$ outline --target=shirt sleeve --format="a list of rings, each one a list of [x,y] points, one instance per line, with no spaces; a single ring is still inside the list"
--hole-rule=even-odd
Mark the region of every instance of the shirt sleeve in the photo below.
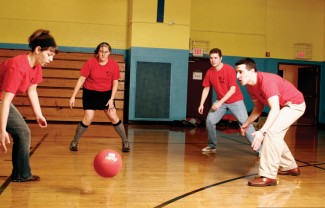
[[[210,76],[210,74],[209,69],[204,77],[202,84],[203,87],[211,87]]]
[[[35,73],[35,78],[33,79],[32,84],[38,84],[42,82],[43,81],[42,74],[42,67],[39,65],[37,68],[36,75]]]
[[[227,70],[228,76],[227,76],[228,78],[229,88],[233,86],[237,86],[237,79],[235,70],[231,67]]]
[[[19,71],[16,66],[16,64],[13,64],[6,72],[4,76],[2,87],[3,92],[4,91],[9,92],[16,94],[22,81],[22,77]]]
[[[80,71],[80,75],[86,77],[88,77],[90,75],[91,67],[91,60],[88,60],[83,66]]]
[[[276,82],[269,80],[263,83],[261,91],[263,92],[265,97],[266,101],[271,97],[276,95],[279,96],[280,96],[280,93],[277,85]]]
[[[257,98],[251,86],[247,85],[246,87],[247,91],[250,96],[252,100],[257,100]]]
[[[120,78],[120,72],[119,67],[117,63],[118,62],[113,62],[114,64],[113,63],[114,73],[112,79],[115,80],[119,80]]]

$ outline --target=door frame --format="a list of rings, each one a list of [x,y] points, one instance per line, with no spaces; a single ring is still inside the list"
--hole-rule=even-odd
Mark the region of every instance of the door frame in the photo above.
[[[296,77],[298,81],[298,69],[301,68],[315,67],[317,70],[317,82],[316,91],[317,89],[316,96],[317,102],[315,106],[315,116],[313,124],[298,124],[301,125],[318,125],[319,121],[320,95],[320,81],[321,65],[315,64],[306,64],[288,63],[280,63],[282,62],[278,63],[278,75],[282,76],[283,78],[283,71],[285,71],[285,69],[281,67],[289,67],[291,71],[292,69],[296,71],[297,72],[295,76],[297,76]],[[297,85],[299,84],[297,83],[292,83],[298,88],[296,89],[300,90]],[[289,79],[288,81],[290,81]]]

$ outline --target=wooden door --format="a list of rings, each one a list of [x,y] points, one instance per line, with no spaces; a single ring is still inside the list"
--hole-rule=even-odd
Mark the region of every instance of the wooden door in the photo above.
[[[309,125],[313,125],[317,124],[318,105],[319,87],[319,71],[317,67],[315,66],[309,66],[302,68],[298,68],[298,88],[303,94],[305,99],[306,105],[306,110],[303,116],[299,119],[297,123],[300,124]]]
[[[211,93],[213,89],[210,89],[210,91],[209,95],[206,100],[204,106],[204,111],[203,115],[199,114],[198,112],[198,108],[200,103],[202,91],[203,89],[202,85],[203,79],[208,69],[211,67],[210,62],[208,58],[191,58],[189,62],[188,79],[187,105],[187,117],[197,118],[203,121],[205,121],[208,113],[211,106],[212,100],[212,93]]]

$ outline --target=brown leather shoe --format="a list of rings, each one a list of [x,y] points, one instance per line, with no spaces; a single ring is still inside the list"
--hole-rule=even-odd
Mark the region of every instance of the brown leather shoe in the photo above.
[[[290,170],[284,171],[279,170],[278,173],[280,175],[287,175],[298,176],[300,175],[300,171],[299,167],[295,168]]]
[[[249,181],[248,184],[250,186],[262,187],[269,186],[273,186],[277,185],[277,183],[276,179],[273,179],[265,177],[261,176],[263,177],[260,177],[256,179]]]

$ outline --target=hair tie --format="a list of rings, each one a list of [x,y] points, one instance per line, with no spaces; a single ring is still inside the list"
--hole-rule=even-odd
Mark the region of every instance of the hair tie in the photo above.
[[[55,40],[52,38],[49,38],[45,39],[39,39],[32,41],[29,45],[31,49],[35,49],[38,45],[39,46],[42,48],[51,47],[55,47],[57,46]]]

